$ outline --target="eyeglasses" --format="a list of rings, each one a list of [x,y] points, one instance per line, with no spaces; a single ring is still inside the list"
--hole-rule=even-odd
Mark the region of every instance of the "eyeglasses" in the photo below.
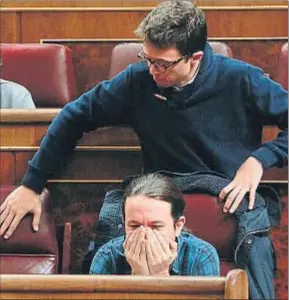
[[[188,58],[188,56],[183,56],[178,59],[174,61],[153,60],[152,60],[145,55],[143,51],[141,51],[137,56],[140,60],[140,61],[148,63],[150,65],[154,65],[157,71],[162,72],[164,72],[169,68],[176,65],[177,64],[183,60]]]

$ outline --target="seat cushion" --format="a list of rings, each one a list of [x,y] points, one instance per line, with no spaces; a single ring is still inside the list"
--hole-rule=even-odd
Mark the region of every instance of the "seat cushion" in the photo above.
[[[183,194],[186,204],[185,213],[186,221],[186,225],[191,231],[195,235],[207,241],[213,245],[222,259],[233,260],[233,256],[237,233],[237,223],[235,217],[228,214],[224,214],[222,210],[223,204],[215,197],[204,194]]]
[[[28,254],[0,254],[1,274],[57,274],[57,259],[56,255],[50,255]]]
[[[63,106],[70,101],[74,100],[76,96],[76,82],[72,62],[71,50],[63,45],[49,44],[1,44],[1,54],[3,65],[1,77],[8,80],[16,82],[26,87],[30,92],[37,107],[51,107]]]

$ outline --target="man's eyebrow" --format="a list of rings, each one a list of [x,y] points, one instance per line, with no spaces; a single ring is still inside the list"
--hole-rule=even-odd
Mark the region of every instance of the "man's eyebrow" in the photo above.
[[[153,221],[148,224],[152,225],[150,224],[155,225],[162,225],[165,223],[159,220],[157,221]]]
[[[128,220],[128,224],[141,224],[139,222],[134,220],[130,220],[129,222]]]

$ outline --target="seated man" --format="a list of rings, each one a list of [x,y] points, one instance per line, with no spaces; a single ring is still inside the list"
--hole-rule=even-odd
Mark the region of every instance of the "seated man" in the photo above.
[[[90,268],[90,274],[147,275],[158,275],[162,276],[177,275],[192,275],[199,276],[203,275],[218,276],[220,272],[219,265],[219,259],[216,251],[213,246],[189,233],[182,231],[185,223],[185,218],[183,215],[185,206],[185,202],[180,191],[171,179],[159,174],[149,174],[134,179],[125,190],[124,194],[123,213],[125,225],[125,236],[118,237],[113,239],[101,247],[95,255]]]
[[[35,107],[32,97],[29,91],[23,86],[15,82],[10,81],[6,80],[0,78],[0,108],[2,109],[6,108],[29,109],[34,109]],[[0,73],[1,71],[3,66],[1,58],[0,59]]]

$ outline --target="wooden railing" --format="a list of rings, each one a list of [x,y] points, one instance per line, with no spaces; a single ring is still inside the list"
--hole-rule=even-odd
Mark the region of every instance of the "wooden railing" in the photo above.
[[[123,276],[101,275],[81,275],[83,276],[72,275],[1,275],[1,288],[0,299],[30,299],[34,300],[47,299],[147,299],[240,299],[244,300],[248,299],[248,282],[246,273],[242,270],[236,269],[229,272],[226,277],[198,277],[184,276],[162,277]]]

